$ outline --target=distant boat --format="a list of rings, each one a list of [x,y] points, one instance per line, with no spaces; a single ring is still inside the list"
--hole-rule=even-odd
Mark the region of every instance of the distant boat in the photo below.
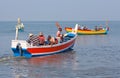
[[[19,31],[23,31],[24,29],[24,25],[25,24],[21,23],[21,19],[19,18],[18,17],[18,22],[16,26],[16,27]]]
[[[78,30],[76,31],[78,35],[100,35],[100,34],[107,34],[109,30],[109,27],[105,27],[105,28],[96,28],[96,29],[89,29],[85,27],[85,28],[82,28],[83,29],[79,28],[79,26],[78,26]],[[65,30],[66,32],[71,32],[74,31],[74,28],[71,27],[65,27]],[[78,24],[77,24],[78,25]]]

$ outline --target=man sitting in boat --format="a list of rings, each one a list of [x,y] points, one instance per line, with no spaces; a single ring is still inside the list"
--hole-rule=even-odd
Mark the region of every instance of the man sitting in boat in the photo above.
[[[99,30],[103,30],[104,28],[100,25],[98,29]]]
[[[36,36],[31,33],[29,35],[29,39],[26,41],[31,44],[29,45],[35,46],[39,46],[40,43],[39,40],[38,36]]]
[[[81,25],[78,25],[78,30],[79,30],[83,29],[79,26]]]
[[[101,25],[100,27],[96,26],[95,25],[95,29],[96,31],[103,30],[103,27]]]
[[[83,30],[89,30],[86,25],[85,27],[84,25]]]
[[[48,35],[47,42],[49,45],[57,44],[58,42],[58,40],[56,38],[52,37],[50,36],[52,35]]]
[[[45,43],[45,37],[42,32],[40,32],[38,38],[39,36],[40,45],[44,45]]]
[[[98,27],[96,25],[95,27],[95,31],[98,31]]]

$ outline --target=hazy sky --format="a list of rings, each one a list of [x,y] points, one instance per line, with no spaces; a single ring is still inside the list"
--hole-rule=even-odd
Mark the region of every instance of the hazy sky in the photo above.
[[[84,21],[93,20],[120,20],[120,0],[0,0],[0,21],[16,21],[18,17],[25,21],[79,21],[86,20]]]

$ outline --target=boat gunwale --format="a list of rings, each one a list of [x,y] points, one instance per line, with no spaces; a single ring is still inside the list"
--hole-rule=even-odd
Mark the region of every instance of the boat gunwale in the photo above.
[[[70,42],[77,38],[77,35],[74,36],[76,37],[71,38],[71,39],[61,43],[50,45],[46,45],[34,46],[29,46],[26,48],[43,48],[56,47],[61,46]]]

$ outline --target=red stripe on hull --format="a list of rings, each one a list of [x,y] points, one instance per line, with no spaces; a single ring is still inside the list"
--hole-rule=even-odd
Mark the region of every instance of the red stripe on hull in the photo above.
[[[73,40],[68,43],[61,45],[48,47],[43,47],[31,48],[27,48],[27,51],[31,53],[31,54],[38,53],[44,53],[42,54],[47,53],[54,52],[62,50],[64,50],[64,49],[69,47],[74,44],[75,40],[76,39]]]

